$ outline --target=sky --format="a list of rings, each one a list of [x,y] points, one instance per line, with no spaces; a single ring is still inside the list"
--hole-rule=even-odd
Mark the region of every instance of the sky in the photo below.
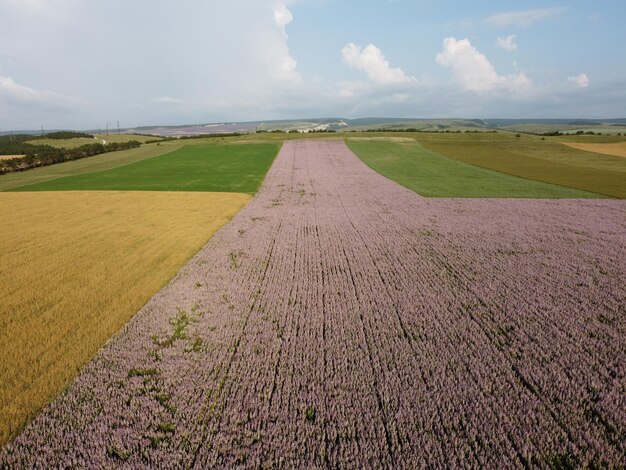
[[[107,122],[124,127],[332,117],[497,118],[626,118],[626,2],[622,0],[487,1],[411,0],[227,0],[0,0],[0,129],[8,130],[48,128],[85,129],[105,128]]]

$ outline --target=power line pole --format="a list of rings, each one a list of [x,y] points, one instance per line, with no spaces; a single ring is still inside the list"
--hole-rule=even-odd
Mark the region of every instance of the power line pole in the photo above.
[[[43,123],[41,126],[41,136],[43,137],[45,135]]]
[[[117,120],[117,126],[118,134],[119,136],[120,132],[119,120]]]
[[[111,123],[107,122],[106,125],[106,135],[109,135],[109,124]]]

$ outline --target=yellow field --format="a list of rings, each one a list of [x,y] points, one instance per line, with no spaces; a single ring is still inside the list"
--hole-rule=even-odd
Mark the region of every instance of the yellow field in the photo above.
[[[562,142],[563,144],[576,149],[603,154],[617,156],[622,157],[626,157],[626,142],[610,143],[582,143],[566,142]]]
[[[158,136],[143,135],[125,134],[121,134],[112,133],[108,134],[98,134],[94,136],[100,141],[104,140],[108,143],[115,142],[125,142],[133,140],[143,143],[149,140],[153,140],[161,138]]]
[[[27,142],[34,145],[48,145],[57,148],[76,148],[81,146],[86,145],[97,143],[103,143],[100,139],[81,137],[82,138],[62,139],[53,139],[39,138],[34,140]]]
[[[0,155],[0,160],[7,159],[23,157],[25,155]]]
[[[148,140],[159,139],[155,136],[134,135],[126,134],[99,134],[92,138],[83,137],[68,139],[55,139],[39,138],[28,142],[37,145],[47,145],[58,148],[74,148],[89,144],[100,143],[112,143],[127,142],[133,140],[144,143]]]
[[[4,209],[0,215],[0,412],[0,446],[68,382],[85,362],[139,310],[146,301],[176,273],[193,254],[250,199],[250,195],[230,193],[152,192],[73,192],[0,193],[0,203]]]

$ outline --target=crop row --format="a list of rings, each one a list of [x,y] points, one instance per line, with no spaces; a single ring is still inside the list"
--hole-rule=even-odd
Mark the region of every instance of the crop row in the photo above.
[[[626,451],[626,348],[624,203],[617,201],[433,200],[421,198],[369,170],[340,141],[287,141],[255,198],[165,287],[83,371],[66,393],[57,399],[0,454],[0,463],[17,466],[38,465],[189,467],[467,467],[522,468],[527,466],[620,464]]]

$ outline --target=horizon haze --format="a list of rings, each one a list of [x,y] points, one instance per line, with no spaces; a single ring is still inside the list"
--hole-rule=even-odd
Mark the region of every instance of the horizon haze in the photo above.
[[[626,64],[618,59],[626,54],[622,28],[626,13],[626,4],[614,0],[596,4],[580,1],[510,1],[503,8],[483,0],[465,6],[451,1],[380,0],[373,2],[326,0],[238,0],[226,2],[192,0],[179,9],[164,1],[106,2],[67,0],[0,0],[0,129],[97,129],[120,122],[121,127],[294,119],[305,116],[357,118],[367,116],[393,116],[399,118],[534,118],[599,119],[622,118],[626,107]]]

